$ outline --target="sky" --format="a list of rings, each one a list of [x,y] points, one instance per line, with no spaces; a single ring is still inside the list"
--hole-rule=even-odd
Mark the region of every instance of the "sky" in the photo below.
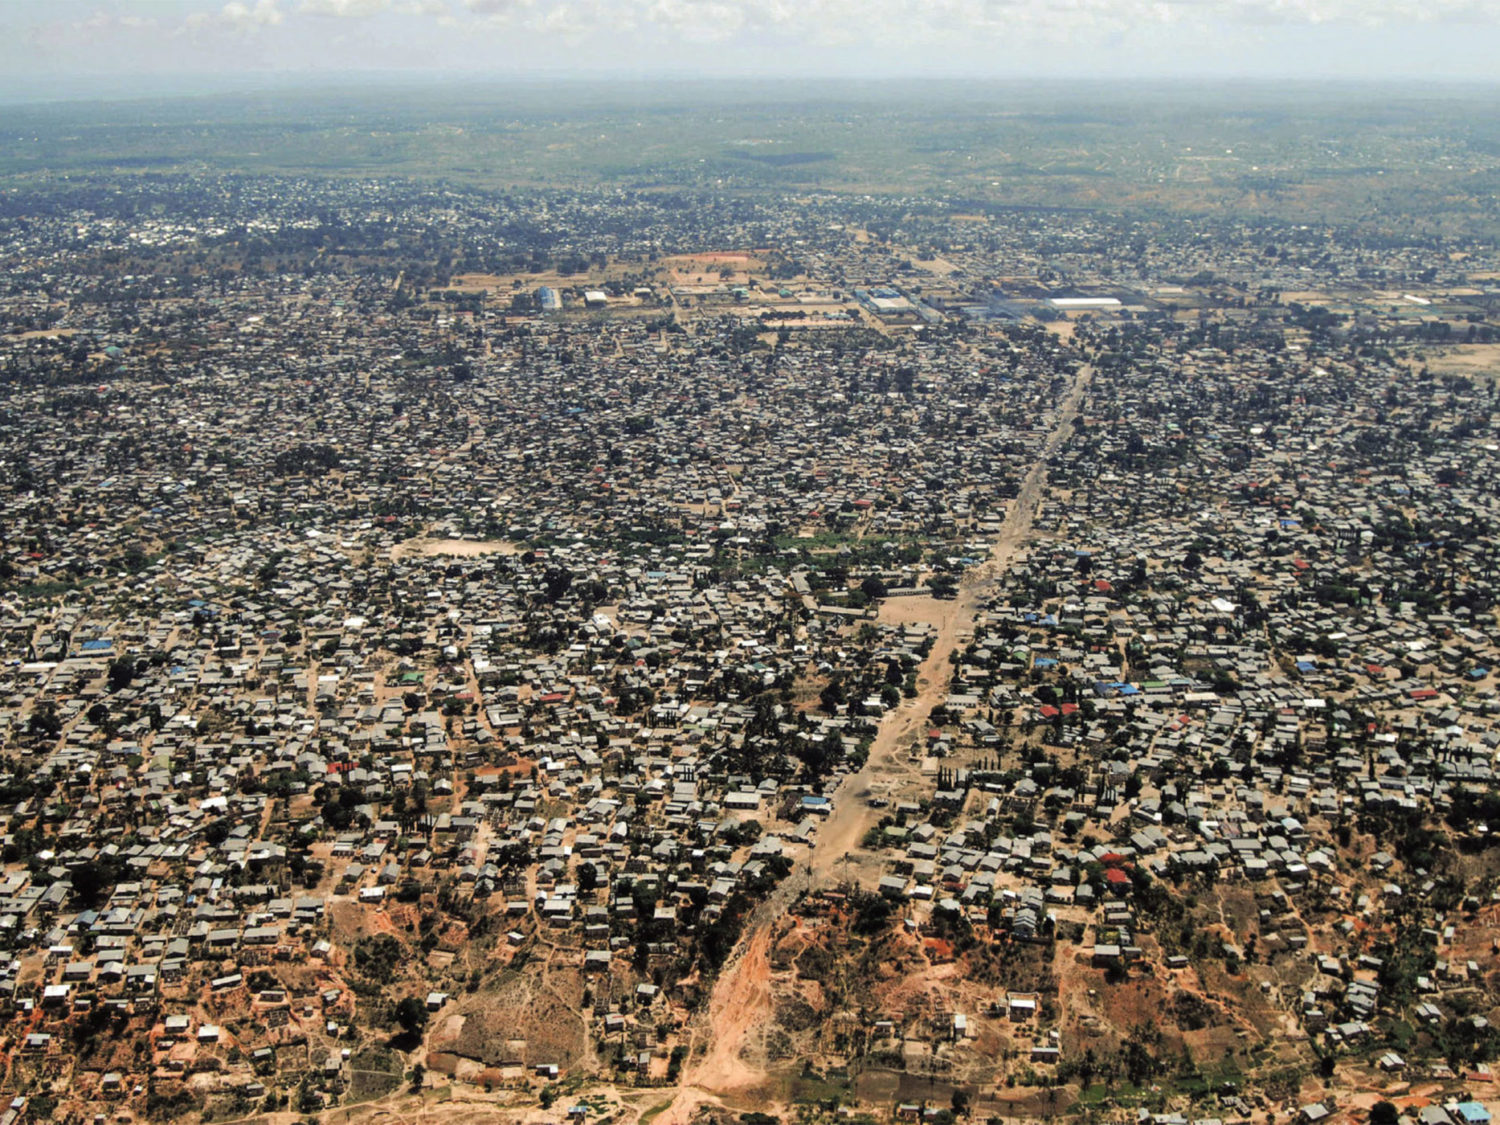
[[[1500,0],[0,0],[0,88],[12,101],[141,95],[254,85],[351,80],[365,74],[483,78],[855,78],[920,77],[1007,80],[1031,78],[1176,79],[1357,79],[1404,85],[1416,81],[1500,82]]]

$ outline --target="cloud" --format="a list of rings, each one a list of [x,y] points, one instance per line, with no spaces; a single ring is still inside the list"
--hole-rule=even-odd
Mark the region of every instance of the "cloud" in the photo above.
[[[158,26],[158,21],[151,17],[129,14],[100,8],[92,11],[82,18],[74,22],[73,27],[77,32],[111,32],[123,30],[131,31],[148,30]]]
[[[529,0],[464,0],[464,6],[469,12],[479,16],[490,17],[503,17],[531,7]]]
[[[724,0],[654,0],[642,15],[642,22],[655,27],[659,27],[692,42],[717,42],[730,39],[750,25],[763,22],[759,13],[752,13],[747,6]]]
[[[278,0],[255,0],[253,6],[243,0],[229,0],[218,13],[219,22],[239,30],[273,26],[283,23],[284,15],[278,7]]]
[[[365,18],[379,14],[392,9],[391,0],[303,0],[297,13],[318,16],[337,18]]]
[[[1224,9],[1231,18],[1262,24],[1300,24],[1353,23],[1371,26],[1388,26],[1393,24],[1447,22],[1500,23],[1500,8],[1469,0],[1320,0],[1224,0],[1214,6]]]
[[[934,33],[955,35],[1023,33],[1029,29],[1060,29],[1083,33],[1176,23],[1278,25],[1358,24],[1376,26],[1437,22],[1476,22],[1500,25],[1500,5],[1479,0],[800,0],[555,0],[542,6],[534,0],[462,0],[466,12],[498,21],[517,20],[539,28],[591,25],[602,31],[643,30],[694,41],[721,41],[765,29],[818,37],[835,30],[844,38],[896,43],[933,38]],[[321,3],[357,4],[363,0],[317,0]]]
[[[1274,63],[1269,43],[1289,44],[1308,58],[1342,64],[1344,44],[1352,36],[1379,36],[1369,43],[1398,44],[1408,36],[1445,37],[1472,51],[1499,46],[1500,0],[56,0],[72,10],[43,29],[61,37],[71,28],[101,38],[134,33],[148,43],[152,32],[190,34],[205,44],[214,35],[256,36],[298,54],[310,68],[355,49],[329,46],[330,23],[360,29],[362,55],[396,67],[434,59],[453,66],[530,65],[592,67],[675,65],[700,59],[706,46],[728,71],[851,70],[862,73],[928,73],[958,67],[999,73],[1032,65],[1110,71],[1138,66],[1182,69],[1225,54],[1248,60],[1253,49]]]

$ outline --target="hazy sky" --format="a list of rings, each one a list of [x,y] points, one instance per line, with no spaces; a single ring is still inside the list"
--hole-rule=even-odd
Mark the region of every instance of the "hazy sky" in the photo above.
[[[48,97],[147,92],[194,75],[220,86],[237,78],[333,79],[357,71],[447,72],[500,79],[538,75],[615,76],[928,76],[1006,78],[1038,76],[1437,79],[1496,81],[1500,76],[1500,0],[541,0],[0,0],[0,72],[11,93]]]

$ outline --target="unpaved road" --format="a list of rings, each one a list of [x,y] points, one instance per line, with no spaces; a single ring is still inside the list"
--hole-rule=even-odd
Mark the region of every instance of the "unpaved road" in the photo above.
[[[1047,484],[1047,461],[1069,437],[1094,370],[1085,365],[1076,373],[1059,406],[1056,420],[993,541],[990,559],[967,574],[956,599],[941,604],[934,646],[918,671],[918,695],[886,713],[865,765],[842,782],[834,797],[835,810],[820,828],[807,868],[796,869],[752,912],[736,948],[717,979],[711,1001],[690,1034],[690,1058],[669,1105],[654,1125],[688,1125],[701,1105],[753,1091],[766,1077],[744,1058],[743,1049],[760,1024],[774,1017],[768,950],[772,929],[801,891],[833,885],[852,877],[851,863],[877,873],[873,855],[860,864],[859,844],[881,813],[865,800],[869,793],[894,793],[919,779],[919,765],[908,758],[930,710],[947,697],[952,668],[948,655],[957,648],[959,634],[971,629],[989,588],[1029,538],[1034,516]]]
[[[859,861],[856,852],[866,832],[877,823],[882,811],[867,804],[869,795],[889,796],[919,780],[920,764],[909,759],[912,746],[920,743],[926,716],[947,697],[952,671],[950,655],[958,646],[959,634],[972,630],[977,613],[991,586],[1030,537],[1033,520],[1047,485],[1047,461],[1069,437],[1094,370],[1086,364],[1078,370],[1060,405],[1054,425],[993,540],[989,559],[966,574],[958,595],[938,617],[934,646],[918,670],[918,695],[903,702],[884,716],[864,767],[843,780],[834,797],[834,811],[818,831],[810,860],[813,884],[827,887],[855,874],[849,869]]]

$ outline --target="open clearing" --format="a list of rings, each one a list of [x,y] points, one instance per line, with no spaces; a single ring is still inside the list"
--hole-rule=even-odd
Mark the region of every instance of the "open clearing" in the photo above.
[[[727,285],[743,285],[756,273],[764,274],[768,264],[755,253],[742,251],[725,251],[676,256],[661,261],[661,268],[669,285],[676,286],[722,282]]]
[[[418,538],[404,541],[395,545],[391,552],[392,561],[412,557],[440,557],[445,556],[469,558],[490,555],[519,555],[523,549],[520,544],[506,540],[481,540]]]
[[[940,630],[957,610],[957,599],[941,600],[931,596],[889,597],[880,602],[878,617],[879,623],[899,626],[924,624]]]
[[[1500,344],[1467,344],[1448,347],[1426,353],[1422,357],[1422,362],[1433,375],[1452,375],[1470,377],[1500,375]]]
[[[78,334],[80,330],[72,328],[53,328],[24,331],[14,338],[25,341],[46,338],[69,338]]]

